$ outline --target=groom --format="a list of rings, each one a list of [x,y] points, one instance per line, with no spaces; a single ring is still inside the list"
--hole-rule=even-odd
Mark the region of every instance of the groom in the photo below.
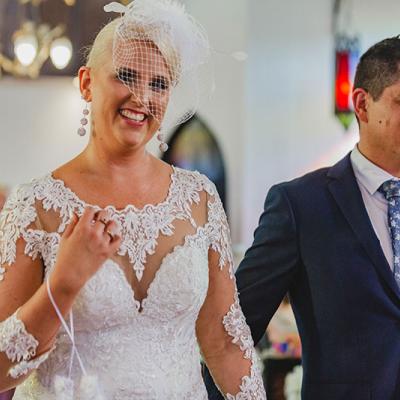
[[[395,37],[378,42],[362,56],[357,69],[352,96],[360,131],[360,141],[351,153],[332,167],[315,171],[298,179],[274,186],[268,194],[252,246],[247,252],[237,272],[237,282],[240,293],[240,302],[256,343],[262,337],[270,320],[285,294],[289,291],[302,341],[304,376],[302,390],[302,400],[400,400],[400,118],[400,38]],[[208,377],[209,399],[221,399]]]

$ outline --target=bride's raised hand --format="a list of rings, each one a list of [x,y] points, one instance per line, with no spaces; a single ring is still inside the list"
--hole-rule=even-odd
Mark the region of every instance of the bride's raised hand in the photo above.
[[[103,263],[117,251],[120,245],[121,240],[118,226],[114,221],[110,221],[107,211],[97,211],[91,207],[87,207],[80,219],[74,214],[61,239],[54,272],[62,286],[66,290],[77,291],[99,270]]]

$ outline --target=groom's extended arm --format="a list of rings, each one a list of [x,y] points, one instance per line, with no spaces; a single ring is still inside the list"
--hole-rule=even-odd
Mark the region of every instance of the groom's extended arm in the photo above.
[[[259,225],[255,231],[253,244],[247,251],[243,260],[240,265],[236,274],[241,306],[251,330],[254,342],[258,342],[264,333],[269,322],[283,298],[293,283],[297,273],[300,262],[296,224],[293,210],[283,185],[278,185],[271,188],[266,199],[263,213],[260,218]],[[206,371],[206,382],[210,400],[223,399],[213,384],[208,372]]]
[[[300,258],[298,248],[298,234],[293,209],[283,184],[271,188],[266,199],[263,213],[260,218],[259,225],[255,231],[253,244],[247,251],[244,258],[239,267],[236,274],[241,306],[252,332],[253,339],[257,344],[263,335],[269,322],[285,295],[289,290],[294,281],[300,265]]]

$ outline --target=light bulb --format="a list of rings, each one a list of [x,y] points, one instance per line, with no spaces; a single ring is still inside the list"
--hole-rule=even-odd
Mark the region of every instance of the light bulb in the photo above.
[[[35,36],[31,34],[24,34],[17,36],[14,42],[14,51],[17,58],[20,63],[24,66],[29,66],[34,60],[37,54],[38,44],[37,40]]]
[[[70,40],[66,36],[61,38],[55,39],[52,43],[50,51],[50,57],[54,65],[58,69],[64,69],[68,64],[71,59],[72,55],[72,45]]]

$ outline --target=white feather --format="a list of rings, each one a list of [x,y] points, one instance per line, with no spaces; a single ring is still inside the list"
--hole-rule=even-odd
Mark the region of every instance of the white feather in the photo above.
[[[162,48],[162,43],[159,42],[165,41],[174,47],[179,55],[182,72],[190,71],[197,67],[205,61],[209,55],[210,49],[208,38],[204,30],[185,10],[185,6],[177,1],[171,0],[133,0],[126,8],[124,19],[125,27],[130,23],[146,26],[153,26],[158,34],[156,38],[151,38]]]
[[[127,7],[117,2],[112,2],[104,6],[104,11],[107,12],[114,12],[123,14],[126,12],[127,8]]]

